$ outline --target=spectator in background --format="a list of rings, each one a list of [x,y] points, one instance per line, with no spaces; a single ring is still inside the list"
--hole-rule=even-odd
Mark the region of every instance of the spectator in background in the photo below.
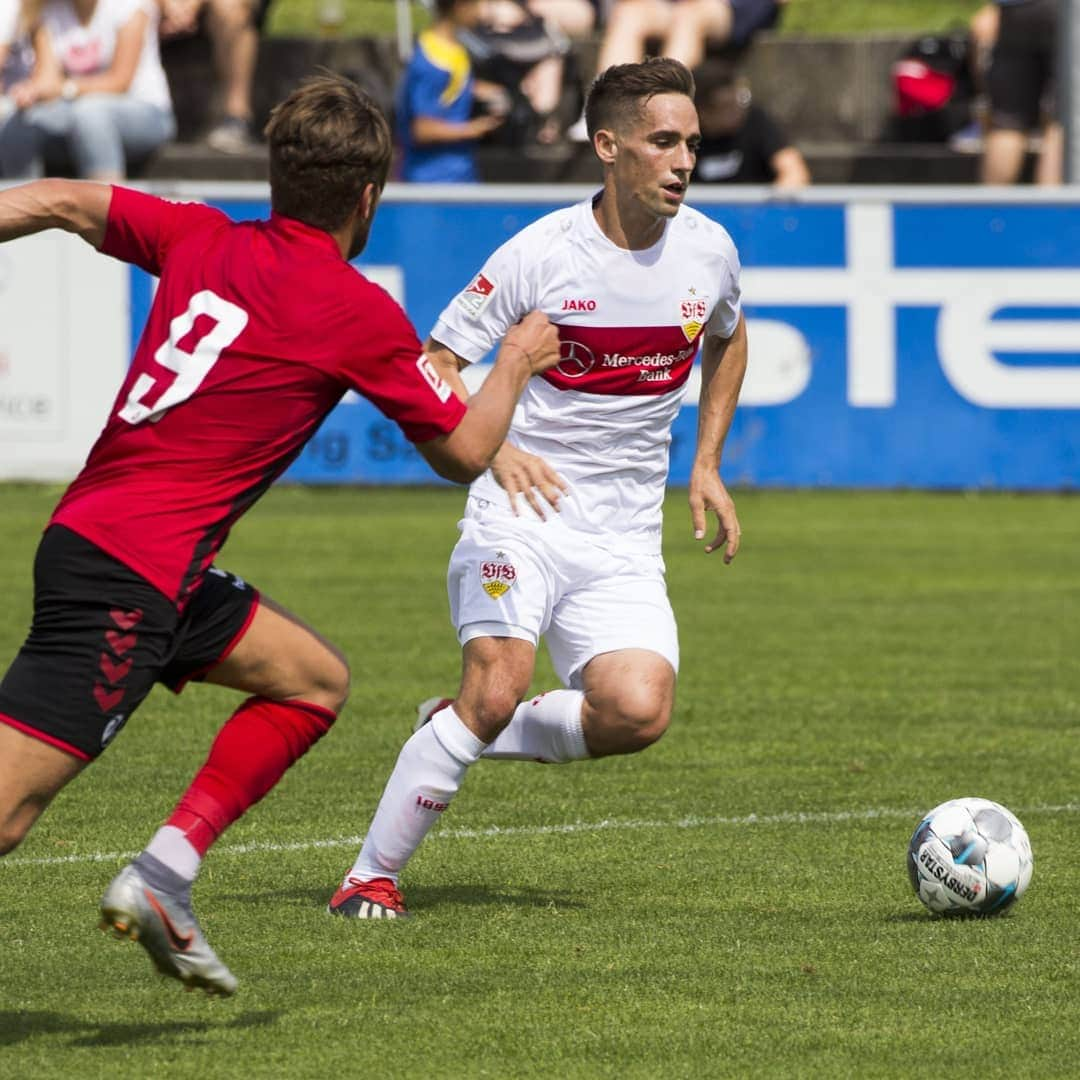
[[[733,52],[746,49],[757,32],[777,25],[786,0],[615,0],[608,14],[597,62],[597,74],[613,65],[638,62],[644,58],[649,41],[659,41],[659,55],[679,60],[693,71],[703,62],[707,44]],[[589,141],[583,115],[567,132],[569,138],[577,143]]]
[[[241,153],[257,144],[253,126],[252,92],[258,56],[259,38],[271,0],[159,0],[162,12],[161,35],[165,39],[195,34],[204,28],[210,40],[220,99],[217,109],[220,118],[205,138],[210,147],[224,153]]]
[[[33,68],[33,53],[26,30],[22,23],[20,0],[0,0],[0,96],[4,96],[10,87],[26,79]],[[0,102],[0,119],[15,107],[4,97]]]
[[[435,19],[431,27],[419,35],[417,45],[399,84],[396,105],[397,135],[403,154],[401,179],[416,182],[471,182],[479,179],[475,163],[475,142],[504,123],[508,105],[505,94],[475,81],[468,53],[458,39],[459,32],[479,24],[483,14],[483,0],[435,0]],[[478,99],[487,102],[487,113],[473,116],[474,104]]]
[[[123,179],[130,163],[143,161],[176,133],[168,84],[160,60],[157,39],[158,7],[150,0],[24,0],[24,17],[31,34],[35,57],[31,74],[9,90],[15,109],[0,126],[0,175],[7,177],[33,177],[43,175],[47,163],[73,166],[76,176],[105,181]]]
[[[591,34],[597,22],[597,6],[589,0],[528,0],[527,6],[530,11],[541,18],[548,24],[555,27],[570,38],[584,38]]]
[[[785,0],[641,0],[615,0],[610,12],[598,59],[597,70],[601,72],[611,65],[639,61],[644,57],[648,40],[660,40],[660,55],[677,59],[693,70],[703,61],[707,44],[737,50],[745,48],[757,32],[777,25]]]
[[[702,137],[693,179],[700,182],[719,183],[774,184],[777,188],[794,189],[810,183],[810,172],[802,155],[765,110],[752,102],[749,86],[737,79],[730,65],[714,62],[705,65],[695,73],[696,100]]]
[[[500,130],[498,142],[523,147],[534,142],[549,146],[559,140],[562,128],[559,118],[571,49],[569,39],[556,23],[547,21],[523,0],[483,0],[483,17],[473,26],[459,29],[458,39],[468,52],[476,78],[502,88],[511,103],[507,120]]]
[[[985,142],[982,173],[984,182],[992,184],[1009,184],[1018,181],[1023,168],[1030,131],[1042,127],[1042,143],[1036,170],[1036,182],[1040,184],[1059,184],[1063,180],[1064,132],[1058,117],[1054,94],[1058,0],[997,0],[999,10],[999,28],[991,56],[987,80],[990,107],[989,128]]]

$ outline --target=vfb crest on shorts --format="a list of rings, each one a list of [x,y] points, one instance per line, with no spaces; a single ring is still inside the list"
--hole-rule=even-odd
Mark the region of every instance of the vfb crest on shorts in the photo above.
[[[505,552],[497,551],[493,559],[482,563],[480,569],[481,584],[485,592],[493,599],[500,599],[513,585],[517,576],[517,569],[509,560]]]
[[[708,314],[708,302],[706,298],[691,297],[680,301],[680,324],[687,341],[692,343],[698,336],[704,324]]]

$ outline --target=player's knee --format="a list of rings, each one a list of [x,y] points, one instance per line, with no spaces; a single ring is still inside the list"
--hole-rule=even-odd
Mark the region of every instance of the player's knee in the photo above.
[[[600,726],[606,729],[608,744],[614,753],[634,753],[645,749],[660,739],[670,724],[671,708],[668,702],[643,688],[629,687],[600,709]]]
[[[659,740],[666,731],[670,723],[670,710],[659,708],[653,708],[648,710],[636,711],[624,714],[622,726],[626,736],[627,752],[637,752],[645,749]]]
[[[19,822],[9,820],[0,823],[0,857],[8,854],[19,845],[27,834],[28,827]]]
[[[328,668],[324,691],[331,700],[330,708],[336,713],[341,711],[348,699],[351,687],[351,672],[347,663],[342,657],[334,657]]]
[[[328,709],[336,715],[341,711],[349,697],[351,681],[351,673],[347,662],[341,654],[327,649],[320,658],[319,662],[308,674],[309,689],[301,695],[304,699]]]
[[[513,686],[501,685],[487,688],[481,698],[476,711],[478,720],[482,728],[496,733],[508,724],[523,696]]]

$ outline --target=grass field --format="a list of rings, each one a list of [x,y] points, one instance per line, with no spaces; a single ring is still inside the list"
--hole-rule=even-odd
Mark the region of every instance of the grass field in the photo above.
[[[938,31],[965,24],[970,16],[980,5],[980,0],[790,0],[781,24],[780,33],[825,36],[840,34],[888,32],[922,33]],[[345,19],[337,32],[343,36],[393,35],[395,26],[395,8],[393,0],[274,0],[269,14],[268,29],[271,34],[320,34],[320,12],[327,7],[341,9]],[[418,2],[413,4],[413,21],[417,27],[427,22],[427,10]]]
[[[668,503],[667,564],[684,650],[676,723],[645,755],[560,767],[483,761],[411,866],[404,887],[415,918],[407,924],[354,924],[328,918],[323,905],[350,861],[420,698],[455,687],[458,655],[445,616],[443,570],[461,500],[460,491],[276,490],[236,531],[223,562],[308,618],[343,646],[353,662],[355,691],[335,730],[212,852],[194,897],[209,938],[242,982],[236,998],[214,1002],[157,979],[141,949],[96,932],[96,901],[117,866],[150,835],[196,767],[232,699],[226,691],[195,686],[178,699],[157,691],[107,754],[60,798],[24,845],[0,865],[0,903],[6,940],[0,956],[0,1077],[509,1077],[1076,1077],[1080,1058],[1080,959],[1076,947],[1080,837],[1080,501],[1048,496],[745,492],[738,498],[746,547],[732,568],[703,556],[690,538],[681,492]],[[994,921],[931,920],[908,890],[905,844],[922,810],[959,794],[982,794],[1010,805],[1028,826],[1037,859],[1032,889],[1012,913]],[[11,656],[28,622],[31,549],[57,492],[34,487],[5,487],[0,518],[0,655]],[[552,684],[545,661],[536,687]]]

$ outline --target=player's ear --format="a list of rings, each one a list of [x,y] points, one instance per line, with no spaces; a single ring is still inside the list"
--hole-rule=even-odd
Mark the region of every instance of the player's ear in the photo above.
[[[600,129],[595,134],[593,141],[594,149],[602,164],[608,165],[613,164],[617,155],[617,142],[614,132],[608,129]]]
[[[374,182],[366,184],[362,192],[360,203],[361,218],[366,222],[370,222],[373,218],[379,202],[381,190]]]

